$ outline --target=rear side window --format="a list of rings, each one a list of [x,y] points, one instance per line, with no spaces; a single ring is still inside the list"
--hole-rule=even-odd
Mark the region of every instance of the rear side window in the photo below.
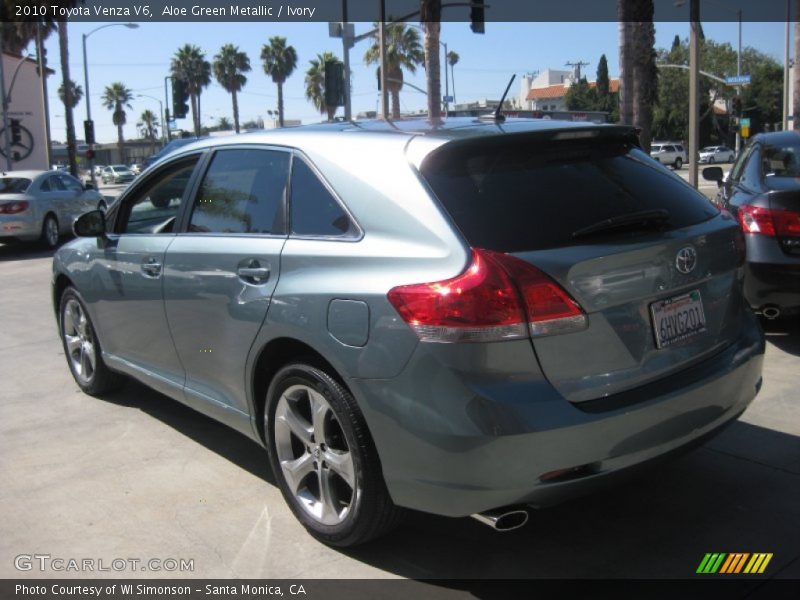
[[[295,158],[292,166],[291,189],[291,214],[292,232],[299,235],[318,236],[342,236],[351,233],[355,234],[352,224],[346,213],[328,189],[309,166],[301,159]]]
[[[255,149],[233,149],[217,151],[214,156],[196,198],[189,226],[189,232],[212,233],[239,233],[266,234],[283,233],[283,207],[289,171],[289,153],[280,151]]]
[[[509,140],[500,138],[466,143],[449,148],[445,146],[428,157],[422,165],[421,172],[446,210],[472,246],[505,252],[517,252],[550,248],[575,244],[572,233],[603,220],[645,210],[666,209],[670,216],[665,229],[676,229],[706,220],[717,214],[717,210],[702,196],[675,175],[629,143],[576,140],[544,143],[528,139]],[[597,237],[581,239],[579,243],[592,243]]]

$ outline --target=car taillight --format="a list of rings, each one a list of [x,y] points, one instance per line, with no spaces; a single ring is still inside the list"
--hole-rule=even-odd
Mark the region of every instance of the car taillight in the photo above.
[[[29,203],[26,201],[16,201],[0,204],[0,214],[17,214],[25,211],[28,209]]]
[[[461,275],[444,281],[395,287],[387,293],[389,301],[423,341],[444,342],[485,342],[524,338],[529,334],[536,336],[573,331],[585,327],[586,317],[579,307],[558,284],[530,264],[509,255],[473,248],[471,265]]]
[[[753,206],[745,204],[739,208],[739,221],[744,232],[747,233],[760,234],[772,237],[800,237],[800,213],[788,210]]]

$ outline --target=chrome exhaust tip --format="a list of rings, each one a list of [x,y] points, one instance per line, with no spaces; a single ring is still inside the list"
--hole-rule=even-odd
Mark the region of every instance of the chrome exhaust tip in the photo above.
[[[505,507],[474,514],[471,517],[481,523],[490,527],[496,531],[501,532],[511,531],[522,527],[527,523],[529,516],[527,509],[520,507]]]
[[[779,317],[781,313],[781,311],[779,307],[772,305],[771,306],[767,306],[762,309],[762,314],[765,318],[770,319],[775,319]]]

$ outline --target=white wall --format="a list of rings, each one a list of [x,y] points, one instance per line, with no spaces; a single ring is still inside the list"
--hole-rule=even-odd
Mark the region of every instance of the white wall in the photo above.
[[[2,54],[6,94],[8,94],[15,69],[20,66],[10,97],[8,118],[21,120],[22,138],[20,145],[11,148],[13,170],[34,169],[48,169],[44,114],[40,80],[36,70],[36,62],[24,58],[21,66],[19,57]],[[7,169],[6,157],[2,153],[4,149],[4,138],[0,134],[0,169]],[[51,78],[50,85],[55,84]],[[2,127],[2,120],[0,120],[0,130]],[[9,141],[12,134],[9,130]]]

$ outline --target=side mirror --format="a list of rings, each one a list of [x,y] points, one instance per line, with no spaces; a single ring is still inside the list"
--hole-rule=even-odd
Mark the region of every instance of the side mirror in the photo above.
[[[95,186],[90,183],[85,183],[84,186],[84,190],[88,191],[96,189],[95,188]]]
[[[100,210],[93,210],[82,215],[76,219],[73,225],[73,231],[76,236],[81,237],[92,237],[105,236],[106,230],[106,224],[105,213]]]
[[[710,181],[714,181],[717,183],[718,187],[721,186],[724,178],[723,171],[721,167],[707,167],[703,169],[702,174],[704,179]]]

